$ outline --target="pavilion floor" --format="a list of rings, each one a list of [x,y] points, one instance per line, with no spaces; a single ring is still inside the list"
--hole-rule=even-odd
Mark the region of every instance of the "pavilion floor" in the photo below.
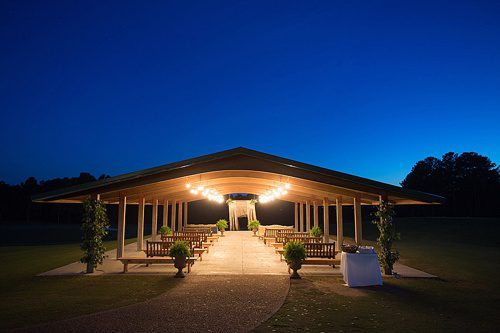
[[[204,253],[202,261],[197,261],[192,269],[191,275],[288,275],[286,263],[280,260],[273,247],[264,245],[257,237],[253,237],[251,231],[227,231],[210,249],[209,253]],[[92,275],[113,274],[123,274],[123,265],[115,259],[117,250],[107,251],[107,257]],[[155,264],[148,267],[142,264],[130,265],[128,274],[173,274],[177,271],[171,264],[167,265]],[[339,267],[333,268],[329,266],[308,266],[301,267],[300,274],[304,276],[335,276],[341,275]],[[45,276],[58,275],[74,275],[83,274],[86,265],[75,262],[68,265],[40,274]],[[431,275],[407,266],[396,264],[395,269],[402,277],[434,277]],[[125,257],[139,257],[146,255],[142,252],[136,251],[136,242],[125,246]]]

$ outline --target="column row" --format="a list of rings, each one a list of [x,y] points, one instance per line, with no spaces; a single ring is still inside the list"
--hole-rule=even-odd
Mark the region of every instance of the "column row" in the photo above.
[[[325,237],[325,241],[329,241],[330,225],[329,207],[333,204],[336,206],[336,233],[337,235],[336,248],[339,252],[343,243],[343,209],[342,211],[343,202],[342,197],[337,197],[335,203],[330,203],[328,199],[325,197],[322,203],[323,209],[323,230]],[[304,202],[294,202],[294,215],[295,219],[294,227],[297,232],[309,232],[311,228],[311,202],[309,201]],[[353,198],[354,214],[355,236],[355,243],[359,245],[362,243],[362,226],[361,201],[359,197]],[[312,202],[313,212],[313,227],[319,227],[319,206],[318,202],[314,201]],[[304,210],[305,212],[305,219],[304,216]]]
[[[179,230],[179,231],[188,224],[188,202],[176,201],[172,201],[170,205],[171,212],[170,223],[168,218],[169,208],[169,200],[163,200],[163,208],[162,223],[165,227],[169,225],[172,231]],[[125,235],[125,229],[127,198],[123,195],[119,200],[118,217],[117,258],[122,257],[124,253]],[[144,197],[140,197],[138,204],[137,229],[137,251],[142,251],[144,248],[144,221],[146,201]],[[157,238],[159,208],[159,200],[156,199],[152,201],[152,216],[151,220],[152,230],[152,240],[156,240]]]

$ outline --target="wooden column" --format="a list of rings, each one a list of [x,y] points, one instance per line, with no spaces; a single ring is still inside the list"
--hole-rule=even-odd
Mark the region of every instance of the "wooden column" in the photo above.
[[[361,203],[360,198],[354,198],[354,213],[355,233],[355,242],[357,245],[361,245],[362,241],[362,224],[361,207]]]
[[[310,210],[310,202],[308,201],[306,201],[306,211],[305,209],[306,217],[306,231],[309,232],[311,227]]]
[[[119,202],[118,216],[117,247],[117,259],[123,256],[125,240],[125,230],[126,208],[126,197],[120,195]]]
[[[156,240],[158,227],[157,225],[158,223],[158,201],[157,199],[153,199],[152,208],[152,240],[154,241]]]
[[[184,222],[184,226],[187,226],[188,222],[188,202],[186,201],[184,205],[184,211],[183,216]]]
[[[314,223],[314,227],[319,227],[319,219],[318,204],[315,200],[313,203],[313,207]]]
[[[298,213],[299,215],[298,208],[298,204],[296,201],[294,204],[294,215],[295,219],[294,228],[297,233],[299,231],[298,226]]]
[[[169,201],[165,199],[164,198],[163,205],[163,218],[162,225],[164,226],[168,226],[168,213]]]
[[[178,231],[182,231],[183,229],[183,220],[182,216],[183,212],[183,202],[181,201],[179,201],[178,206]]]
[[[327,198],[324,198],[323,202],[324,210],[323,208],[324,222],[324,236],[325,242],[329,242],[329,203]]]
[[[302,232],[304,231],[304,205],[301,201],[300,204],[300,210],[299,223],[299,231]]]
[[[176,212],[177,204],[175,200],[172,201],[171,218],[171,230],[174,231],[176,230]]]
[[[342,197],[337,197],[336,200],[336,215],[337,233],[336,250],[340,252],[342,247],[343,241],[343,220],[342,201]]]
[[[144,220],[145,202],[145,198],[143,197],[139,197],[138,216],[137,237],[137,251],[142,251],[144,246]]]

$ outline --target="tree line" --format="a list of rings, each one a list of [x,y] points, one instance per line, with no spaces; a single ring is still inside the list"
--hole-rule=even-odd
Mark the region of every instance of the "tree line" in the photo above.
[[[445,216],[500,217],[500,176],[499,167],[488,158],[474,152],[467,152],[460,154],[450,152],[443,155],[442,158],[428,157],[416,163],[412,170],[401,183],[401,187],[427,192],[445,197],[446,201],[443,205],[432,207],[421,206],[412,209],[420,214],[433,211],[434,215]]]
[[[460,216],[483,217],[500,217],[500,168],[487,157],[473,152],[468,152],[460,154],[450,152],[445,154],[441,158],[429,157],[417,162],[410,172],[401,183],[401,187],[435,194],[445,197],[446,201],[443,205],[421,206],[397,206],[397,216]],[[97,178],[89,173],[83,172],[77,177],[69,177],[38,181],[35,177],[30,177],[18,185],[10,185],[0,180],[0,223],[19,221],[29,222],[80,223],[82,209],[80,204],[44,204],[34,203],[30,200],[33,195],[72,186],[86,183],[110,177],[104,174]]]
[[[15,221],[34,222],[76,223],[81,221],[81,205],[77,204],[47,204],[33,203],[31,197],[36,194],[43,193],[63,188],[82,184],[110,177],[104,174],[97,178],[89,173],[82,171],[78,177],[65,177],[39,181],[34,177],[29,177],[23,182],[17,185],[10,185],[0,180],[0,223]]]

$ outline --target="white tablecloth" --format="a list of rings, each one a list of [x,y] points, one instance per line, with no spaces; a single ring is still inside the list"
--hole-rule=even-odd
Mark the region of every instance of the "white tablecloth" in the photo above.
[[[380,267],[376,253],[371,254],[349,253],[342,252],[341,257],[341,270],[344,280],[349,287],[354,287],[378,285],[382,285],[382,279]]]

